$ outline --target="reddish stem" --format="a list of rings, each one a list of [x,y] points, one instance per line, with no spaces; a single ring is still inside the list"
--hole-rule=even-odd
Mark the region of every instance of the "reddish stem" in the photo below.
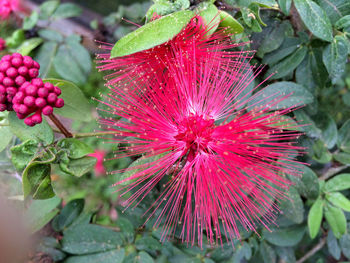
[[[67,138],[72,138],[73,136],[65,127],[54,114],[52,114],[48,116],[55,125],[62,133]]]

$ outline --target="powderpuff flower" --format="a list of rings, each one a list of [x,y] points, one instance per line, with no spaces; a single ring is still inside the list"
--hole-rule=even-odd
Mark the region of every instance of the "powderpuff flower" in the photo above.
[[[200,57],[195,47],[190,49],[164,61],[171,76],[166,83],[160,81],[163,76],[155,75],[154,86],[139,80],[129,79],[137,92],[130,92],[122,87],[110,87],[110,93],[103,102],[108,108],[103,110],[108,112],[114,117],[101,119],[101,124],[109,130],[115,132],[114,142],[127,146],[118,148],[117,158],[141,155],[151,161],[116,172],[132,171],[131,176],[115,184],[129,184],[120,191],[133,193],[126,201],[128,207],[137,205],[159,184],[161,188],[158,198],[149,209],[146,222],[155,216],[154,227],[162,226],[164,239],[179,232],[183,241],[193,245],[197,242],[202,247],[203,236],[206,236],[210,244],[221,243],[225,237],[230,239],[239,237],[239,225],[243,226],[246,230],[256,231],[258,224],[266,227],[275,220],[279,200],[283,199],[290,183],[284,174],[299,175],[298,162],[293,160],[294,152],[302,149],[293,143],[300,133],[292,130],[293,124],[285,121],[284,116],[294,110],[298,105],[272,112],[272,108],[290,95],[288,94],[276,94],[266,99],[257,91],[251,98],[245,90],[262,68],[256,67],[253,74],[246,68],[250,68],[247,53],[241,52],[235,67],[225,62],[227,57],[237,61],[237,54],[227,52],[222,61],[215,61],[222,52],[220,47]],[[192,38],[187,41],[195,44],[198,39]],[[258,98],[258,102],[246,104]]]
[[[19,8],[19,0],[0,0],[0,19],[7,20],[12,12],[17,11]]]
[[[210,53],[212,63],[217,64],[227,63],[232,67],[237,67],[242,52],[234,51],[229,52],[226,50],[242,47],[246,43],[235,43],[231,42],[230,37],[222,30],[214,34],[207,34],[215,24],[205,25],[204,19],[197,14],[181,32],[172,39],[163,44],[157,46],[153,48],[122,57],[110,58],[110,51],[114,46],[107,43],[102,43],[101,48],[107,50],[107,53],[97,55],[99,65],[98,68],[102,71],[111,71],[111,73],[105,77],[107,81],[107,86],[122,86],[130,91],[133,90],[134,82],[143,81],[141,82],[149,81],[148,85],[153,86],[159,85],[155,82],[167,83],[172,76],[171,74],[167,74],[169,66],[181,54],[184,60],[190,62],[195,58],[183,56],[192,50],[196,54],[198,62],[194,65],[199,73],[201,58],[206,58]],[[255,55],[250,51],[245,51],[247,59]],[[133,82],[128,81],[132,78]]]
[[[4,39],[0,37],[0,51],[4,50],[6,47],[6,41]]]
[[[95,167],[95,173],[97,177],[100,176],[104,175],[106,172],[104,165],[104,160],[106,153],[106,152],[101,150],[97,150],[93,153],[88,155],[97,159],[97,161]]]

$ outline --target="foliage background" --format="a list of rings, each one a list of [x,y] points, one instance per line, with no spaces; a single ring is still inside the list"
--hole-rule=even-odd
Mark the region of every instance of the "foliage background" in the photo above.
[[[26,128],[11,114],[0,114],[0,183],[6,196],[24,208],[24,217],[38,243],[30,255],[32,262],[65,262],[69,263],[90,262],[118,263],[137,262],[262,262],[267,263],[338,262],[350,260],[350,179],[350,66],[349,62],[350,46],[350,2],[346,0],[223,0],[207,2],[232,15],[245,31],[235,36],[238,40],[252,40],[249,48],[257,50],[256,56],[252,63],[267,64],[262,75],[256,80],[255,84],[277,71],[268,81],[265,96],[277,90],[294,93],[287,103],[302,102],[308,105],[291,116],[301,123],[307,124],[301,128],[305,135],[300,138],[300,144],[307,148],[307,153],[297,158],[309,164],[302,178],[291,178],[296,184],[290,188],[289,199],[281,202],[277,225],[271,225],[271,232],[258,228],[258,234],[242,231],[241,240],[234,241],[234,245],[224,242],[223,247],[190,247],[182,244],[176,236],[163,244],[159,242],[160,230],[152,229],[152,221],[144,227],[142,215],[157,195],[156,190],[135,209],[121,212],[123,200],[119,198],[110,185],[120,179],[120,175],[98,175],[92,170],[97,160],[87,155],[96,150],[101,151],[107,158],[112,157],[117,145],[105,144],[90,132],[99,130],[95,108],[99,103],[91,98],[107,92],[103,80],[103,75],[96,70],[93,57],[96,50],[83,35],[67,33],[61,28],[65,19],[82,17],[82,8],[69,2],[45,1],[38,10],[25,17],[22,24],[17,21],[3,26],[0,35],[7,40],[8,51],[19,51],[23,54],[31,54],[41,65],[40,76],[60,86],[66,103],[65,107],[56,112],[75,135],[74,139],[66,140],[46,123],[30,129]],[[204,1],[175,0],[154,0],[154,2],[136,2],[130,5],[119,5],[106,1],[76,2],[102,12],[106,16],[88,21],[96,39],[113,43],[136,28],[121,17],[142,24],[155,12],[164,15],[194,6]],[[134,160],[125,158],[105,162],[106,171],[111,171],[129,166]],[[22,195],[44,200],[21,201]]]

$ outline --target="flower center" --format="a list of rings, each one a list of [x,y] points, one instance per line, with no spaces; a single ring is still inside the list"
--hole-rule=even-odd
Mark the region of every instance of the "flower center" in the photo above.
[[[183,155],[188,154],[188,161],[192,161],[198,153],[203,152],[208,152],[208,143],[212,140],[211,136],[215,127],[214,123],[214,119],[204,118],[204,116],[191,114],[190,116],[182,120],[182,121],[178,126],[178,134],[174,137],[177,141],[181,141],[186,143],[185,149],[183,151]]]

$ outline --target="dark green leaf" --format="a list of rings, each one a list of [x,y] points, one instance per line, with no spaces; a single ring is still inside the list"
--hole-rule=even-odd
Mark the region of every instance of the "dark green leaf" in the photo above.
[[[332,116],[326,113],[319,111],[313,118],[315,124],[317,128],[321,130],[321,136],[320,138],[325,144],[328,149],[332,149],[335,145],[337,141],[338,137],[337,126]]]
[[[317,0],[320,6],[326,13],[333,25],[338,19],[339,19],[343,16],[344,16],[350,13],[350,2],[346,0]]]
[[[302,62],[297,68],[295,73],[296,81],[297,83],[302,85],[311,92],[314,93],[316,86],[316,84],[314,80],[313,75],[311,63],[311,56],[307,54],[303,61]]]
[[[309,137],[314,138],[321,138],[322,131],[318,128],[316,126],[315,122],[307,115],[305,111],[301,110],[293,111],[298,123],[303,126],[301,126],[301,130],[305,132]]]
[[[332,158],[332,154],[328,151],[327,146],[321,139],[318,139],[312,146],[313,155],[312,157],[313,159],[320,163],[325,164],[330,162]]]
[[[130,243],[134,241],[135,231],[133,224],[126,218],[118,215],[117,225],[121,230],[123,233],[125,237],[127,242]]]
[[[109,251],[101,253],[93,254],[82,256],[73,256],[68,258],[65,262],[66,263],[122,263],[125,257],[125,251],[123,247],[122,249],[114,250]]]
[[[57,51],[58,44],[57,43],[52,41],[48,41],[41,45],[35,57],[35,60],[41,65],[39,73],[39,77],[44,78],[47,76],[50,71],[53,64],[53,60],[55,55]]]
[[[60,246],[60,245],[57,240],[53,237],[45,237],[41,239],[40,242],[37,247],[37,251],[49,255],[55,262],[62,261],[66,256],[67,255],[63,252],[59,250]]]
[[[57,9],[56,9],[52,15],[53,18],[56,19],[61,19],[73,17],[80,16],[82,12],[82,9],[78,6],[76,4],[70,3],[62,3],[64,4],[60,4]]]
[[[345,71],[346,61],[347,63],[348,45],[348,41],[345,36],[336,36],[330,44],[324,49],[323,54],[323,62],[325,65],[329,74],[330,78],[332,79],[332,83],[335,83],[341,78]]]
[[[261,257],[262,255],[263,261],[265,263],[275,263],[276,261],[276,254],[273,248],[265,242],[261,242],[259,252],[260,250]]]
[[[119,57],[128,55],[144,50],[152,48],[156,46],[164,43],[172,38],[179,33],[182,29],[190,20],[194,15],[192,11],[182,10],[153,21],[141,27],[129,34],[124,37],[117,42],[113,48],[111,54],[111,58]]]
[[[150,252],[163,249],[162,248],[162,244],[159,241],[154,238],[149,236],[150,237],[145,236],[140,239],[136,240],[135,245],[138,250],[141,250],[152,251]]]
[[[319,198],[316,201],[312,206],[309,212],[308,219],[308,227],[310,235],[310,236],[312,239],[316,237],[319,231],[323,216],[323,212],[324,200],[323,200]]]
[[[327,200],[333,204],[333,205],[342,209],[348,212],[350,212],[350,200],[348,199],[342,194],[338,192],[333,192],[326,194],[326,196]]]
[[[53,142],[54,138],[53,132],[51,128],[45,120],[40,124],[37,125],[33,127],[28,127],[28,126],[24,124],[23,120],[19,120],[14,112],[10,112],[8,116],[11,132],[17,136],[20,140],[24,141],[32,139],[35,140],[44,142],[45,144],[49,144]]]
[[[85,156],[94,152],[94,151],[91,146],[90,146],[83,142],[77,139],[71,138],[64,138],[57,143],[57,146],[67,151],[69,159],[79,159]]]
[[[315,199],[318,197],[319,193],[319,184],[317,175],[313,172],[313,170],[308,167],[303,165],[300,169],[302,173],[302,177],[292,176],[289,177],[292,182],[295,183],[295,187],[301,195],[310,199]]]
[[[153,258],[146,252],[144,251],[142,251],[138,253],[137,260],[136,262],[139,263],[153,263],[155,262]]]
[[[343,173],[345,174],[340,174],[330,179],[325,183],[324,187],[324,191],[327,192],[333,192],[345,190],[350,188],[350,173]]]
[[[346,233],[348,234],[343,235],[340,239],[340,245],[343,253],[349,260],[350,258],[350,234]]]
[[[44,79],[44,82],[49,82],[57,86],[61,89],[62,93],[60,97],[64,99],[65,103],[64,107],[59,109],[55,109],[55,113],[62,116],[76,120],[85,121],[91,121],[91,107],[88,101],[81,90],[73,83],[68,81],[56,79]]]
[[[34,13],[33,11],[29,17],[25,17],[23,20],[23,29],[25,30],[29,30],[33,28],[37,23],[39,18],[39,16],[38,12],[34,11]]]
[[[332,28],[331,23],[327,15],[323,9],[318,5],[314,2],[310,0],[294,0],[294,4],[301,18],[309,30],[317,37],[326,41],[331,42],[333,38],[332,33]]]
[[[271,105],[271,110],[282,109],[299,105],[308,104],[313,102],[313,98],[312,94],[300,85],[295,83],[291,82],[282,81],[282,82],[273,83],[262,90],[262,92],[257,96],[250,100],[248,104],[251,105],[255,104],[254,107],[258,107],[262,105]],[[275,101],[278,96],[289,95],[289,97],[277,103]],[[268,98],[262,101],[261,100],[262,98]]]
[[[339,148],[345,152],[346,152],[350,153],[350,131],[349,133],[350,127],[350,119],[348,120],[347,120],[339,130],[338,133],[338,140],[337,144]]]
[[[91,253],[104,252],[110,250],[116,249],[117,247],[122,245],[122,235],[109,229],[96,225],[89,224],[85,225],[79,225],[74,228],[70,228],[66,231],[64,236],[62,240],[62,250],[69,253],[78,255],[91,254]]]
[[[302,238],[303,238],[305,231],[305,227],[303,226],[291,226],[293,227],[284,228],[272,229],[272,231],[271,232],[267,230],[263,230],[263,235],[266,240],[272,244],[278,246],[286,247],[287,246],[293,246],[299,243]]]
[[[290,10],[291,6],[292,0],[278,0],[278,1],[280,8],[285,15],[289,15]]]
[[[285,217],[294,222],[298,224],[302,222],[304,217],[304,212],[303,201],[302,201],[298,192],[294,187],[290,187],[288,194],[288,197],[286,198],[282,201],[281,202],[279,206]]]
[[[61,170],[70,175],[80,177],[93,169],[96,163],[96,158],[88,156],[78,159],[76,159],[65,161],[60,162],[60,166]]]
[[[337,260],[339,260],[341,255],[341,249],[340,249],[338,241],[334,235],[332,231],[333,230],[329,230],[327,237],[327,244],[328,250],[333,257],[334,258]]]
[[[335,27],[338,29],[341,29],[350,27],[350,15],[347,15],[341,18],[335,23]]]
[[[41,44],[42,44],[43,40],[42,38],[37,37],[35,38],[31,38],[27,40],[24,41],[17,49],[17,51],[23,55],[23,56],[28,55],[36,48]]]
[[[265,64],[273,65],[282,59],[293,53],[299,46],[301,42],[298,38],[285,38],[285,39],[281,46],[276,50],[275,51],[265,55],[262,62]]]
[[[57,208],[61,201],[61,199],[57,197],[53,197],[53,198],[45,200],[34,200],[31,204],[28,209],[25,213],[26,223],[29,227],[31,231],[31,233],[33,233],[39,230],[47,224],[59,211]]]
[[[294,53],[287,57],[282,60],[270,68],[267,72],[265,76],[266,77],[270,76],[270,75],[274,73],[276,74],[272,75],[270,79],[276,79],[287,76],[289,74],[303,61],[307,52],[307,48],[303,46],[300,46]]]
[[[234,18],[229,14],[227,12],[220,10],[219,12],[221,21],[220,22],[219,27],[224,28],[226,28],[225,31],[226,32],[230,34],[238,34],[243,33],[244,29],[244,27]]]
[[[75,199],[66,204],[58,216],[56,216],[52,223],[53,229],[58,232],[63,230],[67,227],[79,216],[82,211],[84,207],[85,202],[84,199]]]
[[[279,263],[295,263],[296,261],[295,253],[293,248],[276,247],[276,251],[280,259]]]
[[[333,232],[335,236],[335,237],[340,238],[346,231],[346,219],[343,211],[339,208],[335,207],[331,205],[326,205],[324,213],[325,213],[325,217]]]

